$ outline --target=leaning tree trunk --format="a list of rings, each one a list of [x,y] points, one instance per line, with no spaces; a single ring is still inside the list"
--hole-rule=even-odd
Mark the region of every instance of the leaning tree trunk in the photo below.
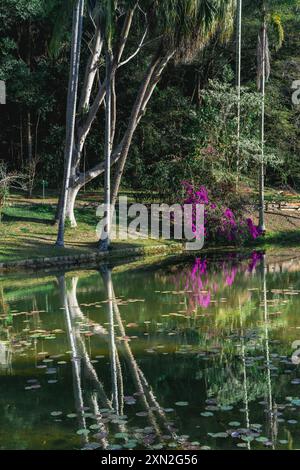
[[[64,241],[65,223],[71,174],[73,152],[77,101],[77,96],[79,76],[80,54],[84,6],[84,0],[77,0],[74,8],[73,19],[72,39],[71,56],[70,73],[67,104],[66,125],[66,134],[65,157],[64,161],[65,165],[63,187],[61,205],[61,211],[56,245],[62,247],[64,246]]]
[[[135,131],[142,117],[146,111],[147,106],[160,79],[162,73],[173,56],[174,54],[174,50],[164,57],[153,61],[147,72],[141,87],[135,104],[133,108],[128,127],[124,140],[114,184],[112,195],[112,206],[114,207],[116,203],[124,170],[126,161]]]

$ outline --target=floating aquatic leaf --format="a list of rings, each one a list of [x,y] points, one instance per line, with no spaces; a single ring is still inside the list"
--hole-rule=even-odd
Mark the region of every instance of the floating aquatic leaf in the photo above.
[[[101,428],[101,426],[97,424],[92,424],[94,425],[90,425],[89,428],[92,430],[100,430]]]
[[[175,405],[178,406],[182,406],[180,407],[184,406],[188,406],[189,404],[188,402],[184,401],[178,401],[180,402],[176,402]]]
[[[87,444],[86,444],[84,448],[81,450],[95,450],[101,448],[101,444],[100,444],[96,442],[91,442]]]
[[[241,424],[240,422],[236,421],[231,421],[230,423],[229,421],[229,426],[235,427],[239,427]]]
[[[203,412],[202,411],[201,416],[206,417],[210,417],[215,415],[211,412]]]
[[[254,437],[252,436],[242,436],[241,439],[246,442],[252,442],[254,439]]]
[[[251,424],[250,427],[253,428],[258,429],[262,428],[262,424],[254,423],[255,424]]]
[[[155,444],[157,445],[153,445],[152,448],[154,450],[158,450],[163,449],[163,444]]]
[[[53,411],[52,413],[51,411],[51,416],[52,416],[56,417],[61,415],[64,414],[60,411]]]
[[[229,411],[233,409],[233,406],[229,405],[223,405],[225,406],[222,406],[221,405],[220,410],[225,411]]]
[[[71,419],[73,418],[76,418],[77,416],[78,415],[74,413],[70,413],[66,416]]]
[[[268,438],[264,437],[265,436],[261,436],[257,438],[256,439],[257,442],[261,442],[263,443],[268,442]]]
[[[127,449],[132,449],[136,447],[137,445],[138,444],[134,441],[129,441],[122,446]]]
[[[122,433],[116,433],[115,436],[116,439],[128,439],[128,433],[124,433],[120,432]]]
[[[225,432],[217,432],[219,433],[215,433],[214,436],[216,438],[227,438],[228,436],[229,435]]]
[[[77,433],[79,435],[88,435],[90,432],[90,430],[84,428],[82,429],[77,430],[76,434]]]

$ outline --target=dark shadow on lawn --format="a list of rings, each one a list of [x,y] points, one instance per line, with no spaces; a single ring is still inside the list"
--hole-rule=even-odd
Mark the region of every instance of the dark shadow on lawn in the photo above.
[[[45,225],[52,225],[54,224],[54,220],[52,219],[45,219],[41,218],[29,217],[23,216],[25,217],[20,216],[16,216],[8,214],[4,214],[2,218],[3,222],[29,222],[37,223]]]

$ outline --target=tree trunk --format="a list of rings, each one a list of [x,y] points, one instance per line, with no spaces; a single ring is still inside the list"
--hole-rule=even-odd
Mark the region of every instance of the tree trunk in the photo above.
[[[33,159],[33,153],[32,134],[32,130],[31,113],[29,110],[27,113],[27,134],[28,156],[28,160],[29,164],[31,164]]]
[[[73,227],[77,227],[77,224],[74,211],[76,198],[80,188],[79,186],[73,188],[71,187],[69,188],[67,200],[66,209],[66,218],[70,223],[72,228]]]
[[[149,68],[142,84],[135,104],[133,108],[128,128],[126,132],[120,158],[112,195],[112,206],[115,206],[127,158],[134,133],[142,117],[146,110],[147,105],[155,89],[163,71],[174,54],[174,51],[161,59],[156,59]]]
[[[259,180],[259,227],[264,234],[265,230],[265,212],[264,208],[265,202],[265,160],[264,156],[265,144],[265,94],[266,72],[266,54],[267,36],[266,13],[265,9],[263,13],[262,40],[262,68],[261,91],[262,98],[261,121],[261,156]]]
[[[237,101],[238,99],[237,108],[237,153],[236,168],[237,172],[236,181],[236,189],[238,190],[239,181],[240,175],[240,139],[241,117],[241,55],[242,27],[242,0],[238,0],[238,10],[237,17],[238,15],[237,28]]]
[[[33,163],[33,149],[32,130],[31,113],[29,110],[27,113],[27,136],[28,156],[28,167],[29,171],[28,174],[30,175],[30,179],[31,181],[31,174]],[[32,191],[33,187],[30,181],[29,180],[28,196],[32,198]]]
[[[61,213],[59,221],[58,235],[57,237],[56,246],[63,247],[64,243],[65,222],[68,197],[68,193],[70,186],[71,171],[73,154],[76,113],[78,84],[79,78],[80,52],[81,46],[84,5],[84,0],[78,0],[74,6],[73,19],[72,39],[71,56],[70,73],[68,94],[66,120],[66,134],[65,157],[64,161],[65,165],[61,207]]]
[[[106,117],[105,128],[105,176],[104,199],[106,210],[106,226],[103,230],[106,232],[106,236],[100,240],[99,247],[101,251],[107,251],[109,247],[110,243],[109,235],[112,216],[110,208],[111,200],[111,156],[112,146],[111,142],[112,130],[112,80],[111,75],[112,55],[111,51],[107,51],[106,58],[106,108],[105,113]]]

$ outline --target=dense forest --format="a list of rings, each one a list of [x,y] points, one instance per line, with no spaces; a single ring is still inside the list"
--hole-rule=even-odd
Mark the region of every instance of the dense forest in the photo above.
[[[266,234],[266,230],[275,232],[298,228],[296,221],[286,218],[289,214],[279,214],[278,225],[272,214],[266,218],[269,203],[273,204],[276,196],[297,197],[300,182],[299,129],[299,85],[300,63],[297,53],[299,45],[300,4],[298,0],[165,0],[107,1],[89,0],[30,0],[2,0],[0,8],[0,80],[7,90],[6,105],[1,105],[0,148],[0,212],[8,222],[19,216],[3,209],[14,203],[9,201],[10,195],[21,194],[22,204],[36,196],[45,202],[38,210],[46,211],[48,220],[58,223],[56,247],[64,247],[64,232],[87,220],[86,215],[78,213],[87,192],[93,195],[96,205],[104,202],[106,224],[102,228],[99,245],[100,251],[108,251],[112,226],[119,226],[112,218],[122,191],[133,201],[190,204],[194,209],[199,203],[205,206],[205,237],[208,242],[240,243]],[[193,237],[200,218],[194,214],[190,219]],[[88,224],[95,227],[97,220],[95,211]],[[87,207],[92,208],[90,199],[86,199]],[[52,200],[45,201],[46,192]]]
[[[170,61],[149,104],[149,108],[135,134],[129,156],[123,187],[137,191],[156,191],[172,198],[185,178],[198,180],[209,185],[230,186],[234,183],[236,171],[236,101],[235,97],[236,69],[236,36],[234,32],[225,44],[218,33],[191,61]],[[60,1],[2,0],[0,8],[0,79],[7,82],[7,105],[1,107],[0,124],[0,154],[9,169],[29,173],[32,189],[40,187],[44,179],[52,189],[57,189],[62,183],[65,131],[65,115],[68,81],[71,20],[71,5],[62,12]],[[299,33],[300,5],[298,0],[277,1],[272,6],[272,14],[280,16],[284,32],[283,46],[277,50],[274,27],[270,29],[271,73],[266,88],[266,108],[267,184],[279,187],[288,185],[299,189],[300,161],[299,108],[292,103],[292,83],[300,77],[300,62],[297,56],[300,45]],[[256,83],[257,39],[260,18],[252,7],[253,1],[244,2],[242,32],[241,175],[246,184],[255,186],[257,179],[260,127],[260,109]],[[148,50],[141,54],[120,71],[117,82],[118,114],[116,133],[121,134],[137,90]],[[100,109],[84,145],[82,164],[88,169],[103,159],[104,135],[103,128],[104,114]],[[89,51],[92,23],[86,12],[84,29],[80,81],[84,80],[84,69]],[[89,184],[94,188],[101,188],[104,182],[98,178]],[[103,75],[103,64],[99,63],[98,74]]]

